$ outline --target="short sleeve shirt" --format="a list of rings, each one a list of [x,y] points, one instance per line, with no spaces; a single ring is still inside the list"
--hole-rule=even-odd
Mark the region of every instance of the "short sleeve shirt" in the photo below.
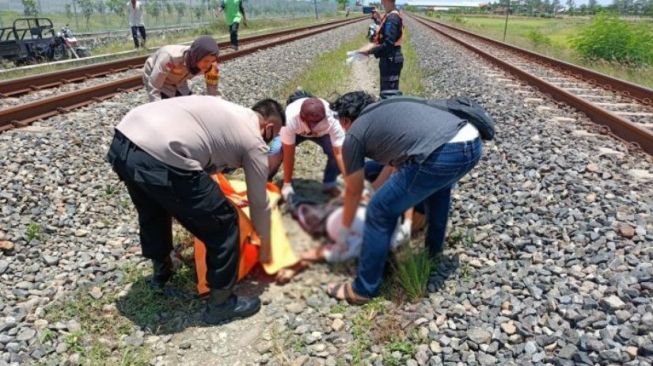
[[[288,145],[294,145],[296,142],[296,135],[307,137],[321,137],[328,134],[333,147],[341,147],[345,139],[345,133],[335,115],[331,110],[328,102],[320,98],[325,107],[326,114],[326,118],[321,121],[311,130],[305,122],[301,120],[300,115],[301,104],[307,99],[303,98],[295,101],[286,107],[286,125],[280,130],[281,143]]]
[[[398,167],[407,162],[422,163],[438,148],[453,138],[466,122],[453,114],[439,110],[424,104],[406,101],[379,105],[371,109],[374,105],[368,106],[369,112],[363,114],[356,119],[347,134],[343,147],[343,155],[346,172],[349,175],[363,168],[366,156],[382,164]]]

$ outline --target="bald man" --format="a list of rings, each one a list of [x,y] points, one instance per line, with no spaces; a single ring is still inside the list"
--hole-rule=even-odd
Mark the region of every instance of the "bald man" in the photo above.
[[[327,162],[324,169],[323,184],[323,192],[331,196],[338,196],[340,192],[337,187],[336,180],[343,168],[342,147],[345,137],[344,131],[331,110],[327,101],[323,99],[311,97],[298,99],[288,105],[285,111],[287,124],[280,131],[281,148],[273,146],[271,153],[283,159],[284,176],[283,181],[282,196],[286,199],[295,192],[292,184],[296,145],[308,140],[314,142],[320,146],[327,157]],[[272,172],[277,170],[271,167]]]

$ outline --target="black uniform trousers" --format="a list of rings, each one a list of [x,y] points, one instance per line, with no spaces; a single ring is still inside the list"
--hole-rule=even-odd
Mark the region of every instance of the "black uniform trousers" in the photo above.
[[[387,56],[383,56],[379,58],[380,78],[380,91],[391,90],[399,90],[399,84],[400,74],[403,67],[404,58],[400,48],[396,48]]]
[[[173,250],[172,235],[172,217],[176,218],[186,229],[205,243],[207,251],[206,260],[208,285],[213,289],[231,289],[237,281],[239,262],[239,236],[238,217],[236,212],[217,185],[205,171],[189,171],[173,167],[159,161],[135,145],[117,130],[106,158],[126,186],[138,213],[141,245],[143,256],[151,259],[162,260]]]
[[[133,39],[135,46],[135,48],[138,48],[143,45],[146,40],[146,31],[144,26],[131,26],[131,31]],[[139,32],[143,41],[139,45],[138,34]]]
[[[229,26],[230,38],[230,42],[232,46],[238,47],[238,36],[239,22],[234,22]]]

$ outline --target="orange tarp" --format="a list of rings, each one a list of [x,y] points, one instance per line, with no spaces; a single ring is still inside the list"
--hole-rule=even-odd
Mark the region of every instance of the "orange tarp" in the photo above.
[[[221,174],[213,176],[224,194],[237,211],[239,219],[240,241],[240,261],[238,279],[240,280],[246,276],[258,262],[260,240],[254,229],[249,217],[249,210],[247,200],[247,190],[245,182],[236,180],[230,181]],[[272,208],[271,221],[271,234],[272,262],[261,265],[267,274],[273,274],[282,268],[294,265],[299,260],[293,251],[283,225],[281,213],[278,207],[278,202],[281,197],[278,187],[271,183],[267,183],[267,191]],[[206,251],[204,243],[195,237],[194,244],[196,271],[198,280],[197,289],[199,294],[203,295],[209,291],[206,279]]]

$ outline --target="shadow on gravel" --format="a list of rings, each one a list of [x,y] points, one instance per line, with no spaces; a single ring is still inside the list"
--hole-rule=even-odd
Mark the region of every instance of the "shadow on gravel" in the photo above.
[[[460,265],[459,259],[458,255],[449,256],[444,254],[437,260],[435,268],[432,272],[429,279],[428,286],[428,292],[437,292],[442,289],[447,279],[452,275],[459,269]]]
[[[190,327],[211,326],[201,321],[201,315],[206,302],[197,295],[195,270],[192,265],[186,265],[179,271],[175,275],[164,291],[153,290],[149,284],[150,276],[141,276],[133,282],[126,291],[124,295],[117,298],[115,304],[120,314],[127,318],[135,324],[153,334],[161,335],[179,333]],[[251,275],[237,285],[235,291],[238,295],[253,296],[260,296],[268,285],[274,281],[274,277],[260,275],[264,272],[256,268]]]

